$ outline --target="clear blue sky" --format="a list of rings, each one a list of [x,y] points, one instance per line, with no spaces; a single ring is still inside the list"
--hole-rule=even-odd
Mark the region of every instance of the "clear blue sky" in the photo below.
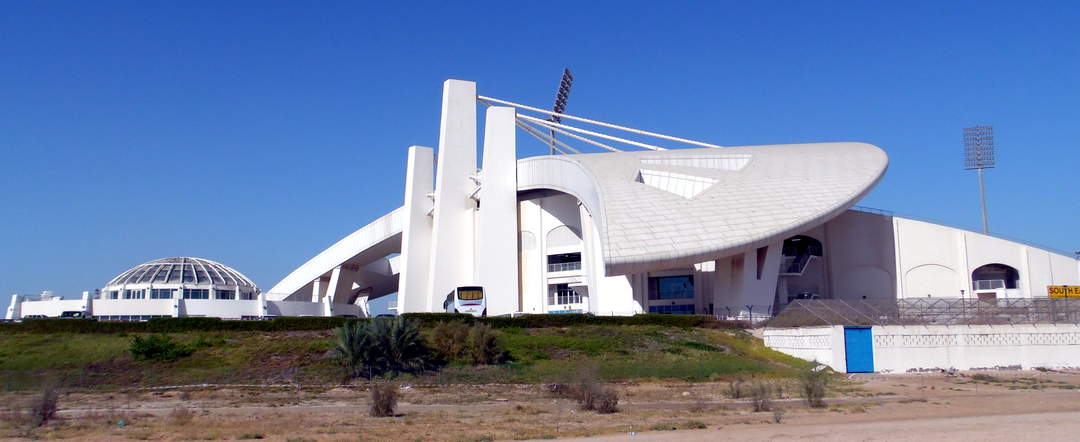
[[[996,126],[1000,167],[986,174],[992,231],[1070,251],[1080,249],[1080,141],[1076,129],[1080,116],[1080,8],[1077,3],[991,2],[617,2],[431,2],[125,2],[101,2],[7,2],[0,21],[0,307],[12,293],[31,294],[48,288],[68,297],[99,286],[127,267],[158,257],[192,255],[220,261],[241,270],[265,289],[318,251],[402,202],[406,146],[436,144],[441,83],[446,78],[477,80],[481,93],[549,107],[562,67],[569,66],[577,77],[567,112],[727,145],[841,141],[866,141],[886,149],[891,161],[887,176],[862,204],[969,228],[979,227],[976,175],[961,169],[961,127],[990,123]],[[522,156],[542,153],[539,143],[522,147]]]

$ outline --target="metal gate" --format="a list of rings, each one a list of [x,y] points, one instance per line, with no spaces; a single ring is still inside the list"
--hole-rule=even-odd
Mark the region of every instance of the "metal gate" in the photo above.
[[[874,372],[872,332],[870,327],[845,327],[844,332],[846,356],[846,371],[849,373],[870,373]]]

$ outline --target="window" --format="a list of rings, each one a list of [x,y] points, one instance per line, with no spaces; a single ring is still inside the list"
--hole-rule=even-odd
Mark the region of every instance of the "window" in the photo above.
[[[151,289],[150,298],[153,299],[172,299],[176,289]]]
[[[649,300],[655,300],[682,299],[692,299],[694,295],[693,275],[686,275],[684,276],[660,277],[649,277]]]
[[[138,290],[124,290],[124,294],[123,299],[145,299],[145,290],[140,289]]]
[[[457,290],[457,300],[481,300],[484,298],[484,294],[482,288],[478,287],[459,287]]]
[[[695,310],[694,305],[657,305],[649,307],[649,313],[666,314],[694,314]]]
[[[108,299],[119,299],[119,291],[110,291],[109,294]]]
[[[209,289],[183,289],[183,299],[209,299]]]
[[[241,292],[240,297],[241,300],[252,300],[256,299],[255,295],[253,293],[249,292]]]
[[[216,294],[216,299],[226,299],[231,300],[236,299],[236,292],[233,290],[215,290]]]
[[[575,304],[582,302],[582,296],[566,284],[549,284],[549,305]]]
[[[1019,272],[1014,268],[1007,265],[997,263],[984,265],[976,269],[972,274],[973,290],[1013,289],[1019,288]]]
[[[547,256],[548,264],[548,272],[575,271],[581,269],[581,255],[580,251],[575,253],[569,253],[550,255]]]

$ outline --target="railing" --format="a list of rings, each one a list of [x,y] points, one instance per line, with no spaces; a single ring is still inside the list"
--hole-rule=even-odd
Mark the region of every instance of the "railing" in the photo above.
[[[907,299],[851,300],[832,299],[822,300],[795,300],[768,322],[771,327],[789,327],[823,325],[943,325],[1022,324],[1054,323],[1061,324],[1080,324],[1080,299],[1056,298],[1002,298],[986,300],[970,298],[907,298]]]
[[[809,261],[814,255],[804,254],[806,255],[792,256],[783,256],[782,258],[780,274],[790,274],[801,275]]]
[[[714,306],[713,311],[713,315],[717,320],[749,321],[755,323],[770,319],[775,315],[774,305],[770,304],[766,305],[748,305]]]
[[[549,305],[577,304],[582,302],[582,296],[573,289],[559,289],[549,294]]]
[[[994,280],[977,280],[973,281],[975,290],[988,290],[1001,289],[1006,288],[1006,284],[1005,280],[996,279]]]
[[[562,263],[558,263],[548,264],[548,272],[555,272],[572,271],[581,270],[581,262],[566,262]]]

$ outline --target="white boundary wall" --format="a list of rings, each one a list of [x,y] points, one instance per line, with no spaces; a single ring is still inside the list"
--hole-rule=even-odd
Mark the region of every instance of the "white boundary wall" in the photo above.
[[[1025,324],[1021,325],[980,325],[872,326],[874,365],[876,372],[907,372],[949,369],[969,370],[974,369],[1033,369],[1038,367],[1057,368],[1080,368],[1080,324]],[[846,372],[846,363],[844,341],[844,326],[822,326],[795,328],[767,328],[764,333],[765,345],[783,353],[825,364],[840,372]]]

